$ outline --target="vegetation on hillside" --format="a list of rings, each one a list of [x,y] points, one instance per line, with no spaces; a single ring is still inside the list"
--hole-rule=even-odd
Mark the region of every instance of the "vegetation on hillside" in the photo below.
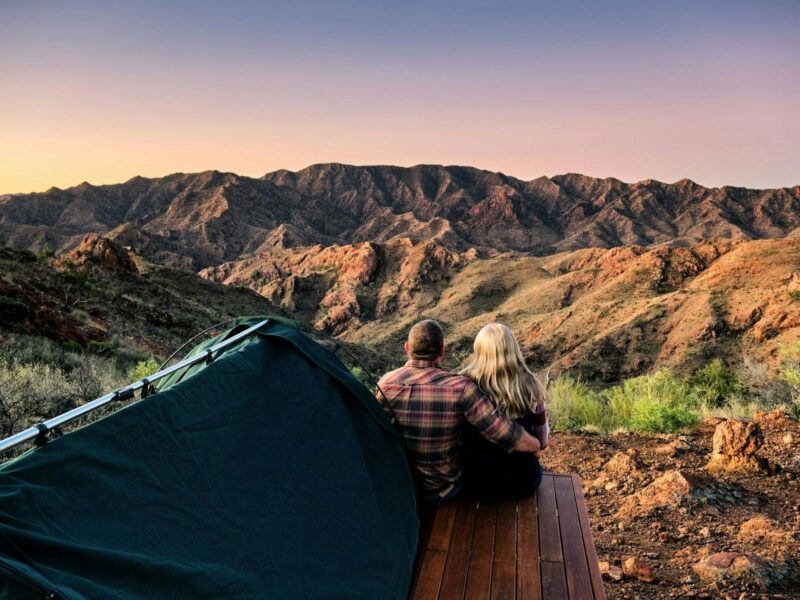
[[[689,377],[681,378],[668,369],[662,368],[652,373],[624,380],[617,385],[599,391],[581,380],[565,374],[555,380],[550,390],[549,414],[552,425],[555,429],[585,430],[607,433],[621,430],[648,433],[667,433],[689,430],[701,420],[711,416],[731,418],[750,418],[755,412],[782,407],[796,418],[800,418],[800,344],[786,349],[786,357],[777,377],[771,376],[763,366],[747,362],[732,369],[720,359],[714,359]]]

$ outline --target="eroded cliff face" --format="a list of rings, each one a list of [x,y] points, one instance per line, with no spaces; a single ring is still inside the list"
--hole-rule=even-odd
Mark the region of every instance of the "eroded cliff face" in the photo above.
[[[276,248],[271,252],[201,271],[201,276],[218,282],[249,287],[320,330],[369,347],[399,361],[404,335],[411,324],[424,316],[438,319],[446,326],[450,356],[455,362],[465,356],[478,329],[494,319],[508,324],[515,331],[531,364],[537,368],[555,367],[556,371],[570,370],[590,379],[612,382],[657,366],[669,366],[685,373],[717,355],[736,361],[745,357],[777,365],[781,348],[800,339],[800,239],[751,241],[711,240],[687,248],[669,246],[579,250],[540,258],[514,252],[485,258],[475,250],[457,253],[436,242],[414,242],[406,238],[383,244],[367,243],[332,247]]]
[[[312,321],[318,329],[336,335],[358,328],[364,321],[386,318],[396,312],[429,298],[433,289],[445,282],[457,268],[476,258],[476,252],[456,253],[435,242],[413,242],[406,237],[385,244],[363,243],[343,246],[287,248],[276,246],[271,251],[238,261],[226,263],[200,271],[200,276],[221,283],[247,286],[288,311]]]

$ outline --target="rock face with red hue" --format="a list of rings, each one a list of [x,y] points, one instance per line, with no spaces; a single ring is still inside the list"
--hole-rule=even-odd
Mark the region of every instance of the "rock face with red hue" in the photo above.
[[[414,304],[418,297],[428,294],[431,287],[443,284],[456,269],[469,262],[474,255],[455,253],[432,241],[415,243],[406,237],[384,244],[364,243],[344,246],[280,248],[250,258],[205,269],[199,274],[204,278],[221,283],[247,286],[295,314],[313,321],[317,329],[336,335],[358,327],[364,319],[374,319],[388,316],[397,310]]]
[[[125,271],[138,274],[138,268],[127,250],[114,241],[95,234],[88,234],[83,240],[79,246],[71,252],[60,255],[56,260],[56,267],[64,268],[69,265],[80,267],[95,267]]]
[[[764,442],[764,437],[760,426],[755,422],[747,422],[730,419],[717,425],[713,438],[713,446],[712,455],[706,468],[713,473],[758,471],[765,467],[764,461],[755,455]]]

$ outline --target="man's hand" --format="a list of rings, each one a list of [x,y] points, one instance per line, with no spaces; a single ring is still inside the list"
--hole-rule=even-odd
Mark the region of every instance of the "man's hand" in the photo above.
[[[519,439],[514,449],[515,451],[532,453],[538,457],[541,450],[541,445],[539,440],[523,429],[523,434]]]

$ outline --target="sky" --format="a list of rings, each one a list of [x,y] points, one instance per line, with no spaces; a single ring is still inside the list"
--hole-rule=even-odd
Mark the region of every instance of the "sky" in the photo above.
[[[441,0],[193,1],[152,2],[0,0],[0,193],[42,191],[54,186],[117,183],[138,175],[149,177],[214,169],[256,177],[280,168],[295,170],[320,162],[411,165],[426,163],[470,165],[526,179],[569,172],[634,181],[652,178],[669,182],[687,177],[707,186],[783,187],[800,184],[800,8],[798,0],[708,1]]]

